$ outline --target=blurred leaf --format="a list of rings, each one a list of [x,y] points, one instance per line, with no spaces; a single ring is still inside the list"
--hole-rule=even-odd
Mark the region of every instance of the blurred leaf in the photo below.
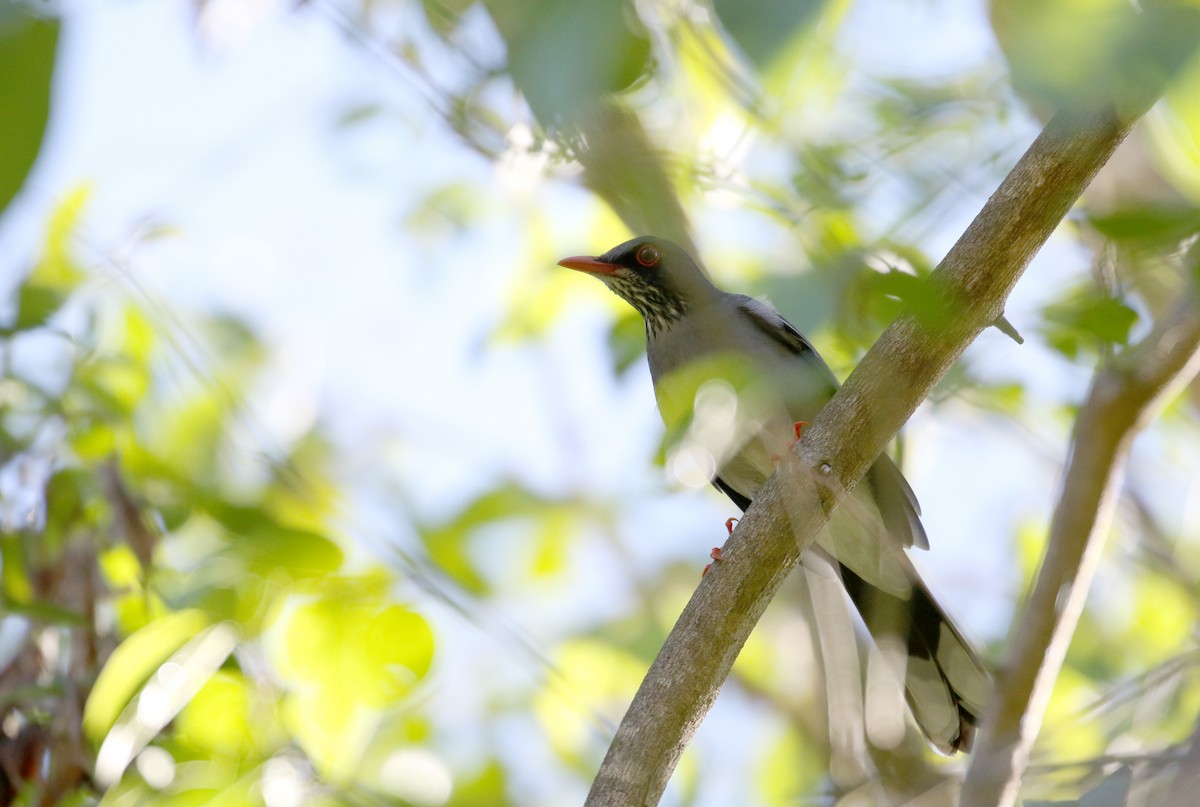
[[[1194,56],[1185,70],[1169,88],[1164,98],[1162,115],[1151,120],[1150,131],[1164,167],[1164,174],[1179,192],[1185,194],[1193,204],[1200,204],[1200,56]]]
[[[465,780],[456,781],[451,798],[443,807],[508,807],[514,803],[507,797],[507,776],[505,767],[498,760],[490,760],[477,774]]]
[[[52,212],[41,257],[28,277],[18,290],[17,315],[14,324],[1,332],[10,333],[42,326],[60,307],[84,276],[74,256],[72,241],[90,194],[89,186],[81,185],[70,192]]]
[[[768,751],[758,761],[755,780],[763,803],[774,805],[790,804],[804,799],[804,794],[811,792],[821,781],[825,771],[824,749],[813,749],[812,743],[792,729],[784,732],[768,746]]]
[[[714,0],[713,8],[721,24],[741,50],[758,69],[766,69],[786,47],[791,45],[800,33],[815,24],[825,10],[829,0],[794,0],[782,3],[771,0]]]
[[[449,522],[422,530],[422,537],[429,554],[441,570],[453,576],[459,584],[476,593],[486,590],[486,582],[478,573],[469,554],[469,540],[480,527],[509,519],[540,516],[548,503],[542,498],[515,483],[505,483],[475,500]]]
[[[480,218],[483,211],[480,191],[466,183],[459,182],[444,185],[435,189],[416,205],[405,221],[405,226],[416,232],[424,233],[448,229],[453,233],[461,233],[474,225]]]
[[[356,103],[341,110],[334,120],[335,128],[346,128],[378,118],[384,110],[383,105],[377,102]]]
[[[642,317],[635,312],[627,310],[615,320],[608,336],[608,348],[613,359],[615,375],[622,375],[641,358],[645,355],[645,325]]]
[[[252,718],[250,693],[245,678],[238,672],[223,669],[214,674],[192,698],[176,718],[179,739],[201,753],[244,759],[248,757],[260,739],[266,739],[261,711]]]
[[[448,37],[458,29],[462,21],[463,15],[475,4],[475,0],[421,0],[421,5],[430,26],[438,35],[444,38]]]
[[[1008,60],[1014,86],[1043,116],[1063,107],[1090,106],[1099,103],[1125,104],[1138,97],[1142,86],[1178,72],[1194,54],[1200,23],[1200,7],[1190,3],[1160,2],[1136,5],[1125,0],[991,0],[989,5],[994,33]]]
[[[380,707],[399,698],[428,672],[433,653],[433,633],[423,617],[399,605],[382,606],[379,602],[356,603],[337,598],[327,598],[299,607],[289,621],[287,632],[288,657],[295,675],[304,680],[316,682],[346,703]]]
[[[209,624],[207,616],[199,610],[186,610],[169,614],[152,622],[123,641],[112,653],[93,686],[84,710],[82,725],[85,733],[94,742],[100,742],[112,727],[122,711],[153,672],[168,658]]]
[[[565,568],[570,537],[577,532],[577,521],[568,508],[552,508],[540,519],[535,539],[535,554],[530,572],[535,578],[556,574]]]
[[[646,664],[621,648],[590,639],[576,639],[565,643],[555,653],[555,667],[573,691],[588,693],[589,702],[595,708],[616,718],[622,713],[645,673]],[[559,690],[543,687],[534,704],[534,711],[556,752],[567,761],[581,762],[593,736],[593,719],[583,713],[572,703],[564,699]]]
[[[0,161],[0,214],[4,211],[21,188],[39,152],[50,109],[51,91],[59,29],[59,21],[37,14],[32,3],[10,2],[0,6],[0,111],[0,141],[3,145],[3,157]]]
[[[0,535],[0,582],[3,586],[3,603],[30,604],[33,599],[33,590],[29,577],[29,572],[25,558],[20,533],[6,532]]]
[[[585,4],[570,0],[485,0],[485,4],[507,45],[509,71],[539,120],[546,126],[578,117],[600,101],[603,95],[621,91],[633,83],[646,68],[650,52],[649,41],[626,0],[594,0]]]
[[[233,553],[246,560],[248,569],[264,576],[269,576],[281,569],[294,578],[323,576],[338,570],[344,561],[344,553],[338,545],[326,537],[314,532],[282,526],[261,518],[260,523],[245,533],[234,537],[231,547]]]
[[[853,200],[847,192],[851,185],[864,179],[862,174],[849,168],[845,160],[850,149],[849,144],[835,143],[820,145],[811,145],[799,150],[796,155],[799,164],[791,179],[793,192],[812,207],[824,210],[848,210]]]
[[[80,367],[77,372],[76,382],[79,388],[90,393],[91,399],[102,406],[106,416],[119,420],[124,420],[133,413],[149,388],[151,380],[149,370],[144,364],[133,360],[128,355],[119,354],[101,358]]]
[[[48,603],[38,602],[21,603],[9,600],[4,603],[4,613],[8,615],[20,615],[34,621],[71,628],[88,629],[91,624],[87,615]]]
[[[1102,234],[1116,241],[1155,246],[1174,246],[1200,231],[1200,208],[1179,205],[1171,207],[1139,207],[1121,210],[1102,216],[1093,216],[1090,220],[1093,226]]]
[[[291,729],[323,774],[340,781],[357,769],[378,718],[371,713],[398,703],[427,672],[433,655],[433,632],[423,617],[399,605],[385,605],[381,600],[331,596],[298,606],[287,621],[283,670],[300,684],[287,704],[286,718]]]
[[[1127,343],[1131,329],[1138,318],[1138,314],[1121,300],[1103,295],[1090,288],[1076,290],[1066,298],[1045,308],[1042,312],[1045,320],[1042,331],[1049,344],[1070,359],[1075,359],[1083,348],[1099,349],[1106,345]]]
[[[99,498],[99,493],[93,475],[83,469],[62,469],[51,476],[47,483],[45,492],[46,510],[46,521],[43,536],[44,545],[54,552],[60,551],[75,531],[94,525],[100,520],[96,516],[108,509]]]

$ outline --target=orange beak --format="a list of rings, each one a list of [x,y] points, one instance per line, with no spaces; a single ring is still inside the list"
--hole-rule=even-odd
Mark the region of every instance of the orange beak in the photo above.
[[[590,256],[574,256],[559,260],[558,265],[575,270],[597,275],[611,275],[621,268],[618,264],[607,263]]]

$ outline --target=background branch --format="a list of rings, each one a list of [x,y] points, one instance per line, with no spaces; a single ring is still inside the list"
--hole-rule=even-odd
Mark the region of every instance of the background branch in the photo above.
[[[998,677],[997,691],[987,711],[963,792],[963,805],[1013,805],[1030,752],[1085,601],[1112,519],[1125,459],[1136,432],[1147,423],[1159,405],[1200,369],[1200,312],[1190,283],[1188,292],[1143,341],[1098,371],[1076,423],[1062,494],[1054,514],[1046,554],[1033,592],[1022,611]]]

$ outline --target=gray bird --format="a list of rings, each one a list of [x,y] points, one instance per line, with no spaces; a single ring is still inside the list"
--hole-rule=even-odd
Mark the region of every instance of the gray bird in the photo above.
[[[703,473],[744,512],[773,471],[777,460],[795,443],[801,423],[811,421],[839,387],[837,379],[807,339],[766,302],[719,290],[684,248],[662,238],[643,236],[626,242],[597,257],[580,256],[563,259],[558,264],[596,276],[640,313],[645,323],[648,361],[659,409],[677,446],[670,456]],[[943,754],[968,749],[991,682],[980,660],[933,598],[904,551],[908,547],[929,548],[916,497],[892,459],[883,454],[833,516],[804,561],[839,570],[842,583],[878,646],[900,649],[891,656],[906,656],[901,674],[909,707],[929,742]]]

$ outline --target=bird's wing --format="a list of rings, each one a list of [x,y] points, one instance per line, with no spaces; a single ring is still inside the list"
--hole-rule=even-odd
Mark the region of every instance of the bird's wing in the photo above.
[[[792,354],[820,369],[820,374],[828,384],[826,399],[835,392],[839,385],[837,378],[809,341],[776,310],[765,302],[743,295],[732,295],[740,311],[754,327]]]
[[[913,491],[893,461],[884,453],[868,471],[865,482],[869,485],[888,531],[902,546],[929,549],[928,539],[919,518],[920,506]],[[836,376],[805,337],[768,303],[742,295],[731,295],[740,311],[756,329],[805,363],[808,369],[819,368],[817,376],[828,382],[828,389],[822,391],[822,402],[831,397],[839,385]],[[794,414],[801,418],[813,416],[802,412]]]

